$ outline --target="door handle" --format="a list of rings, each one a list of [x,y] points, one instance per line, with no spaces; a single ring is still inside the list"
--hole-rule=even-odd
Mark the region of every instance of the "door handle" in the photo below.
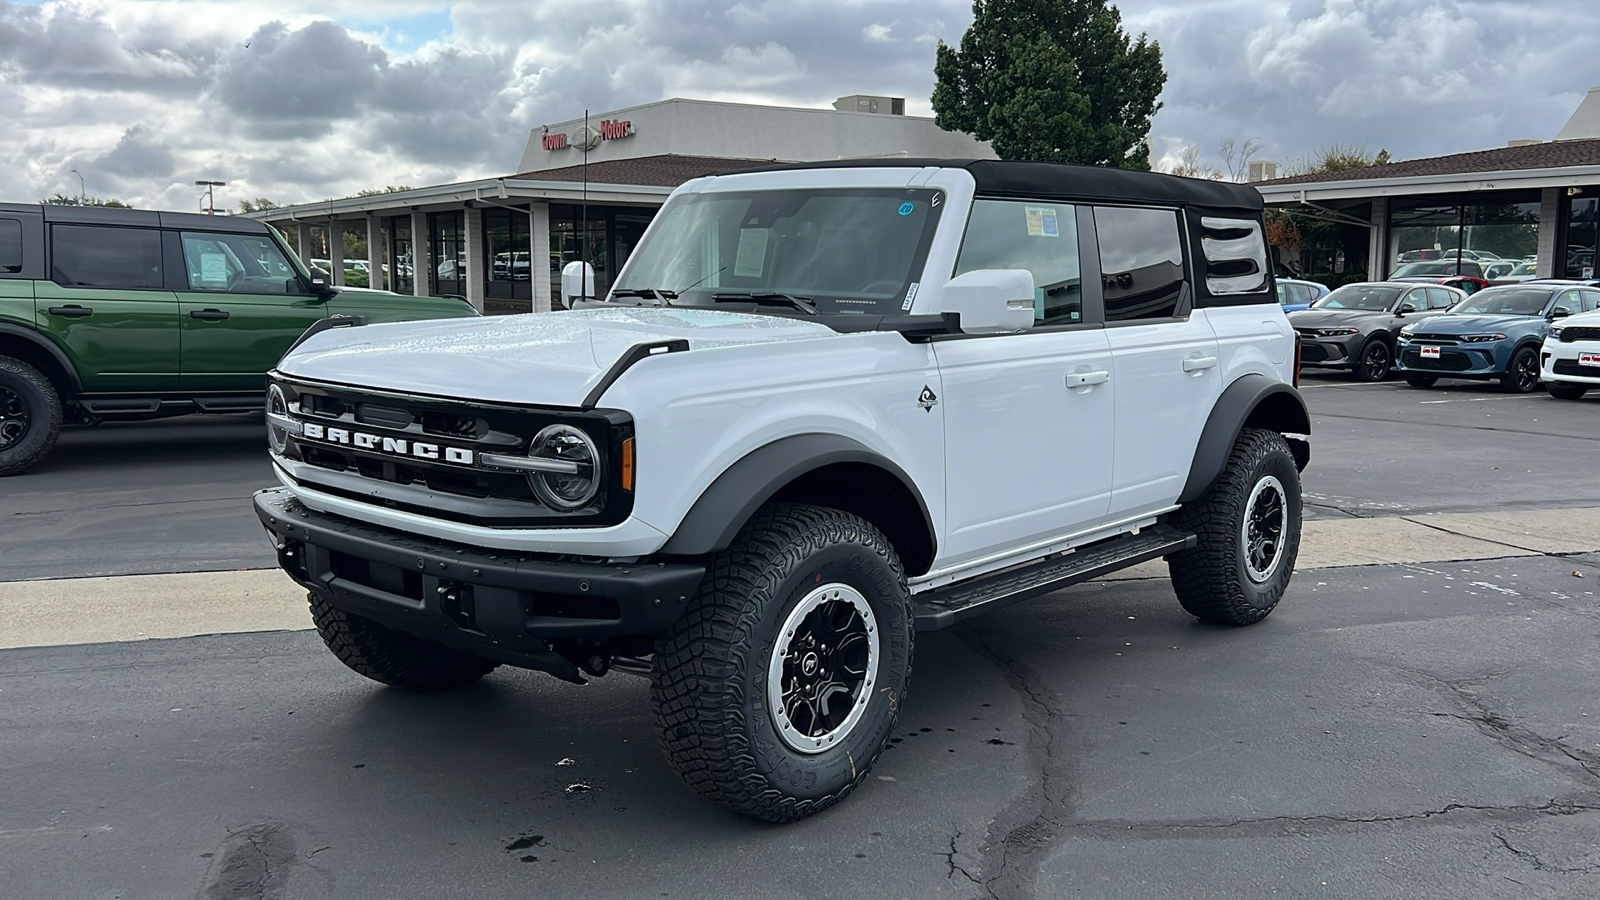
[[[73,318],[78,317],[86,317],[93,313],[93,309],[74,305],[61,307],[50,307],[48,311],[50,315]]]
[[[231,317],[229,312],[213,309],[191,311],[190,316],[195,319],[212,320],[223,320]]]
[[[1087,387],[1107,383],[1110,377],[1110,372],[1103,371],[1096,371],[1070,373],[1065,376],[1065,384],[1069,388]]]
[[[1216,357],[1193,357],[1182,360],[1182,369],[1186,372],[1193,372],[1211,368],[1217,365],[1218,361]]]

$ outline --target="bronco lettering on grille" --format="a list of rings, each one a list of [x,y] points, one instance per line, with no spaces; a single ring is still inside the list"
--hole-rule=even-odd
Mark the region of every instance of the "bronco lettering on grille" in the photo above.
[[[393,455],[431,461],[442,461],[457,465],[472,466],[476,460],[476,453],[471,449],[443,446],[438,444],[401,439],[325,426],[319,423],[305,422],[301,436],[306,440],[315,441]]]

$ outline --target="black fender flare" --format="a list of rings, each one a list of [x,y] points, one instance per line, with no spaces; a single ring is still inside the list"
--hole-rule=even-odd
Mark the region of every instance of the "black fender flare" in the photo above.
[[[810,472],[841,463],[855,463],[872,467],[893,478],[915,500],[927,541],[926,562],[931,563],[937,537],[926,501],[912,478],[897,464],[853,439],[834,434],[812,433],[784,437],[758,448],[731,465],[703,491],[660,551],[668,555],[697,556],[725,550],[752,515],[786,486]]]
[[[1221,474],[1242,429],[1248,425],[1273,429],[1285,434],[1310,436],[1311,428],[1309,414],[1299,391],[1292,386],[1259,374],[1252,373],[1241,376],[1224,390],[1212,410],[1199,440],[1184,489],[1177,502],[1187,503],[1200,497]],[[1293,441],[1297,467],[1301,469],[1309,462],[1309,442]]]
[[[82,383],[75,367],[60,347],[34,330],[0,322],[0,335],[16,337],[37,347],[53,359],[63,372],[71,387],[74,394],[82,392]]]

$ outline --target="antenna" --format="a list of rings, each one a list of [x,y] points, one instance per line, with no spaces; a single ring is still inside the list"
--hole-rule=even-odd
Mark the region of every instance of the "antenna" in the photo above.
[[[591,289],[589,281],[587,258],[587,168],[590,142],[589,111],[586,108],[584,118],[584,138],[583,145],[581,223],[579,237],[580,261],[582,268],[580,274],[580,298],[587,300]]]

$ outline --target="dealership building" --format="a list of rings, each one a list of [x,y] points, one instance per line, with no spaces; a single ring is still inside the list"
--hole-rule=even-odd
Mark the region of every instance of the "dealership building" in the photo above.
[[[370,274],[371,286],[420,295],[458,294],[487,314],[544,311],[560,307],[560,269],[579,258],[595,267],[595,290],[603,294],[672,189],[695,177],[780,163],[870,158],[995,158],[990,146],[964,133],[943,131],[929,118],[905,116],[902,98],[856,95],[837,99],[831,110],[672,99],[578,118],[533,129],[513,175],[277,208],[249,215],[275,224],[296,239],[302,259],[326,257],[336,283],[344,283],[348,264],[358,264]],[[367,237],[368,259],[349,263],[342,259],[342,233],[354,230]]]
[[[1255,181],[1269,208],[1318,214],[1315,219],[1340,223],[1340,239],[1303,252],[1298,261],[1301,272],[1362,272],[1373,281],[1385,278],[1404,262],[1422,259],[1454,259],[1466,254],[1451,251],[1478,251],[1509,259],[1535,258],[1538,277],[1596,278],[1597,214],[1600,210],[1600,86],[1588,94],[1553,140],[1511,140],[1505,147],[1317,174]],[[1308,218],[1291,215],[1289,221],[1305,223]]]

